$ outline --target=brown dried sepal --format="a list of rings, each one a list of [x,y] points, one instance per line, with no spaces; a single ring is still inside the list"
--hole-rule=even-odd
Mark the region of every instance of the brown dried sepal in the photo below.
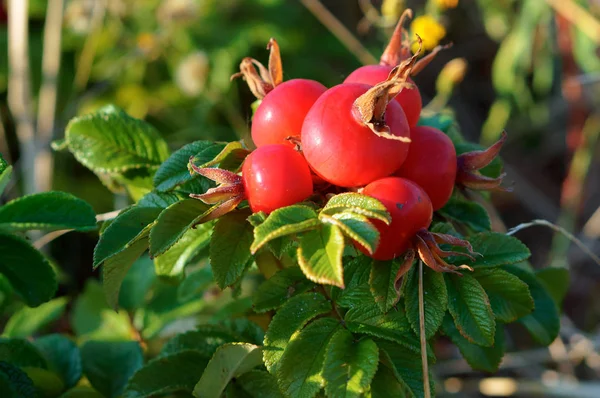
[[[406,9],[402,14],[389,41],[387,46],[380,58],[380,65],[392,66],[393,67],[410,58],[411,58],[411,48],[412,42],[408,30],[404,27],[413,16],[412,9]],[[415,76],[427,66],[436,56],[440,51],[451,47],[452,43],[445,45],[440,45],[436,47],[427,55],[417,62],[415,64],[410,73],[411,76]]]
[[[452,235],[433,233],[423,229],[416,234],[413,240],[413,245],[421,261],[433,270],[437,272],[447,272],[462,275],[458,270],[463,269],[473,271],[473,269],[467,265],[463,265],[457,266],[446,263],[445,258],[452,256],[462,256],[474,261],[474,255],[479,255],[473,251],[469,242],[465,240],[457,238]],[[453,251],[444,251],[438,245],[445,244],[462,247],[466,249],[468,253]]]
[[[255,59],[248,57],[244,58],[240,65],[240,72],[236,73],[231,76],[232,80],[241,76],[246,81],[251,91],[258,99],[262,99],[278,85],[282,83],[283,79],[283,72],[279,46],[275,39],[271,38],[268,43],[267,48],[270,52],[268,64],[268,68]]]
[[[410,138],[397,136],[390,133],[390,129],[385,122],[385,113],[387,106],[395,97],[399,93],[405,88],[412,88],[413,85],[407,81],[411,71],[422,49],[422,41],[418,37],[419,45],[419,49],[413,56],[405,60],[393,69],[388,76],[386,80],[374,86],[365,93],[356,99],[353,105],[355,116],[366,125],[377,135],[384,138],[406,142],[410,142]]]
[[[501,186],[505,173],[495,178],[487,177],[481,174],[480,170],[490,164],[498,155],[507,138],[507,133],[503,131],[500,139],[486,150],[481,150],[469,152],[462,154],[457,157],[457,169],[456,184],[461,187],[477,190],[492,190],[509,191],[512,189]]]
[[[209,205],[216,205],[212,209],[201,222],[205,222],[219,217],[233,210],[246,198],[242,177],[236,174],[226,170],[215,168],[202,168],[197,166],[190,162],[189,166],[193,172],[197,173],[219,184],[216,188],[210,188],[205,194],[190,194],[189,196],[193,198],[198,199]]]

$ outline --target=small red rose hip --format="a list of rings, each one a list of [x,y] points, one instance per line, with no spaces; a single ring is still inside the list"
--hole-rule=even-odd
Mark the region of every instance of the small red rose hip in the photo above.
[[[306,161],[302,155],[287,145],[269,145],[261,146],[250,154],[245,160],[242,167],[242,175],[245,194],[252,211],[269,213],[279,208],[295,204],[308,198],[313,192],[313,184],[310,170]]]
[[[300,138],[303,121],[309,110],[319,97],[328,89],[317,81],[304,79],[292,79],[277,86],[263,98],[252,119],[251,133],[254,144],[258,147],[271,144],[286,144],[294,147],[294,143],[285,139],[289,137]]]
[[[412,79],[408,78],[407,82],[415,86],[411,88],[405,88],[394,98],[404,110],[409,126],[415,127],[419,119],[422,107],[422,99],[418,88]],[[344,83],[360,83],[374,85],[386,79],[394,67],[386,65],[367,65],[354,70],[344,81]]]
[[[397,177],[388,177],[373,182],[365,187],[362,193],[377,199],[386,207],[391,216],[391,224],[387,225],[379,220],[371,220],[380,232],[380,240],[375,252],[370,256],[377,260],[389,260],[400,256],[411,247],[412,240],[419,230],[428,228],[432,220],[433,211],[431,201],[425,192],[415,183],[406,179]],[[367,254],[363,247],[359,246],[360,250]]]
[[[438,129],[427,126],[418,126],[411,129],[411,142],[407,158],[398,171],[394,175],[408,179],[419,185],[428,195],[435,211],[442,208],[451,197],[457,174],[457,157],[454,145],[448,136]]]
[[[375,87],[363,84],[352,83],[338,85],[326,91],[315,103],[306,116],[302,129],[301,139],[304,156],[313,170],[322,178],[332,184],[344,187],[363,186],[373,181],[390,175],[401,166],[408,152],[409,142],[398,140],[409,138],[410,130],[402,108],[394,101],[387,102],[387,97],[384,92],[385,100],[373,113],[379,111],[380,121],[370,125],[363,120],[369,106],[358,106],[357,99],[366,97]],[[373,131],[383,126],[388,128],[387,138]]]

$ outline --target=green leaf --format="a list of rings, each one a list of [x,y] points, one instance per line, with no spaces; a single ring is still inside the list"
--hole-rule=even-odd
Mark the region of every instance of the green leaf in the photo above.
[[[159,256],[165,252],[181,239],[184,234],[197,223],[210,208],[210,206],[205,204],[199,200],[193,199],[187,199],[177,202],[163,210],[158,217],[155,224],[150,233],[150,252],[151,256]]]
[[[290,398],[313,398],[326,382],[323,376],[323,368],[325,356],[329,343],[334,335],[342,327],[339,322],[331,318],[321,318],[311,323],[297,334],[292,337],[281,359],[281,363],[276,375],[282,392]]]
[[[45,192],[25,196],[11,201],[0,207],[0,230],[11,232],[33,230],[45,230],[50,231],[64,229],[73,229],[81,231],[86,231],[96,229],[96,218],[92,207],[84,201],[70,194],[62,192]]]
[[[322,214],[333,215],[342,212],[349,212],[359,214],[371,219],[376,219],[386,223],[391,222],[391,218],[385,206],[376,199],[368,196],[352,192],[351,192],[334,195],[327,203],[321,212]]]
[[[3,336],[10,337],[27,337],[31,336],[47,325],[60,317],[64,312],[68,300],[64,297],[60,297],[49,301],[35,308],[23,308],[13,314],[9,319],[4,329]]]
[[[158,191],[168,191],[177,188],[186,192],[205,192],[210,186],[208,180],[197,174],[192,175],[188,169],[188,165],[191,156],[195,156],[202,163],[208,162],[215,158],[224,148],[226,144],[207,141],[196,141],[186,145],[172,154],[157,170],[153,180],[154,185]]]
[[[480,232],[489,231],[491,228],[491,222],[488,214],[485,208],[479,204],[475,202],[463,200],[456,197],[452,197],[451,200],[438,212],[443,216],[456,222],[464,224],[476,232]]]
[[[131,117],[119,109],[111,106],[103,108],[97,112],[72,119],[65,130],[65,136],[69,149],[80,163],[98,173],[120,173],[127,170],[153,167],[157,167],[170,156],[167,144],[153,127],[145,122]]]
[[[214,282],[212,272],[209,266],[194,271],[188,274],[178,287],[177,296],[180,302],[185,302],[195,298],[201,297],[203,291],[209,287]]]
[[[221,217],[216,223],[210,243],[210,256],[212,271],[218,286],[223,289],[235,283],[241,276],[251,258],[250,248],[253,238],[253,229],[251,224],[246,220],[249,215],[245,212],[233,212]]]
[[[321,223],[318,219],[314,210],[307,206],[301,205],[294,205],[274,210],[267,218],[264,222],[254,229],[254,240],[250,249],[252,253],[256,253],[260,248],[270,241],[283,236],[294,234],[310,230],[318,227]]]
[[[483,346],[492,346],[494,342],[495,327],[495,320],[489,299],[484,289],[472,275],[464,274],[462,277],[454,274],[447,274],[445,279],[449,298],[449,310],[460,333],[471,342]]]
[[[80,350],[74,342],[65,336],[57,334],[47,335],[35,340],[34,344],[45,358],[49,366],[49,369],[59,375],[67,388],[75,386],[82,376],[82,366]]]
[[[244,343],[229,343],[220,347],[215,353],[208,364],[202,376],[194,388],[194,396],[198,398],[219,398],[229,382],[233,378],[241,375],[255,367],[262,364],[262,355],[261,348],[255,345]]]
[[[379,242],[379,233],[377,229],[365,216],[359,214],[348,212],[343,212],[341,213],[337,213],[331,216],[323,213],[319,215],[321,221],[340,228],[344,235],[365,247],[370,253],[374,252]]]
[[[560,307],[564,298],[568,291],[570,283],[570,276],[568,268],[558,267],[549,267],[537,270],[536,271],[536,276],[554,300],[556,304]]]
[[[23,367],[33,367],[47,369],[47,362],[40,352],[33,344],[26,340],[14,338],[0,338],[0,361],[8,362],[16,366]]]
[[[356,343],[351,333],[344,329],[339,329],[331,339],[326,352],[323,368],[323,377],[327,382],[325,386],[325,391],[328,397],[336,398],[334,397],[349,398],[354,397],[359,398],[370,384],[374,376],[378,366],[379,356],[379,351],[377,345],[370,339],[363,339]]]
[[[294,296],[305,292],[314,287],[313,283],[307,280],[299,267],[294,266],[279,271],[269,279],[262,283],[253,296],[253,306],[255,311],[259,313],[279,308],[279,307],[287,302],[287,300]]]
[[[550,344],[555,340],[559,333],[560,327],[560,320],[558,308],[553,298],[534,274],[516,266],[510,266],[505,267],[505,270],[516,276],[527,284],[534,302],[534,308],[533,312],[518,320],[527,328],[534,340],[541,344],[546,346]]]
[[[143,364],[143,356],[141,348],[137,342],[111,342],[89,341],[82,346],[81,350],[83,371],[93,387],[106,396],[110,398],[119,396],[123,391],[129,379]]]
[[[128,208],[121,212],[102,233],[94,250],[94,267],[97,267],[109,258],[124,250],[135,241],[139,240],[148,235],[150,231],[146,228],[155,221],[161,212],[163,208],[153,207],[142,207],[137,205]]]
[[[64,383],[57,374],[48,370],[34,367],[22,367],[21,370],[23,370],[32,381],[39,395],[43,397],[57,397],[65,388]]]
[[[140,308],[144,305],[147,294],[156,279],[153,262],[148,255],[142,255],[139,259],[134,262],[123,280],[119,294],[119,306],[126,310],[131,311]]]
[[[185,266],[192,262],[197,255],[209,245],[214,223],[206,223],[200,225],[195,228],[187,230],[178,242],[160,256],[154,259],[156,275],[165,277],[178,278],[183,275]]]
[[[9,182],[12,175],[12,166],[8,165],[1,155],[0,156],[0,195],[2,195],[5,189]]]
[[[244,149],[242,143],[238,141],[234,141],[223,145],[221,151],[217,154],[211,157],[211,156],[203,153],[199,153],[191,159],[190,158],[189,163],[201,168],[211,167],[217,165],[222,169],[237,172],[246,156],[251,152],[246,149]]]
[[[315,293],[303,293],[288,300],[279,310],[272,319],[264,339],[264,351],[263,356],[266,367],[271,374],[275,374],[280,365],[280,361],[285,348],[294,333],[299,330],[311,320],[317,316],[331,311],[331,305],[322,295]]]
[[[142,254],[148,247],[148,239],[143,239],[134,243],[122,251],[107,259],[104,263],[102,276],[103,282],[103,288],[107,303],[112,308],[116,309],[118,306],[119,295],[122,283],[132,265]]]
[[[433,271],[427,267],[423,267],[423,280],[425,327],[425,333],[427,340],[433,337],[441,325],[448,306],[448,294],[445,283],[443,274]],[[406,276],[406,282],[403,289],[403,295],[405,302],[406,313],[411,326],[415,334],[419,335],[420,331],[419,322],[419,297],[418,293],[419,285],[419,267],[413,267]]]
[[[251,398],[284,398],[278,387],[276,378],[267,372],[259,370],[251,370],[236,378],[235,383],[238,386]]]
[[[149,398],[164,394],[191,393],[200,376],[208,363],[208,359],[201,354],[195,351],[188,350],[179,352],[174,354],[153,359],[147,364],[135,372],[127,384],[122,396],[124,398]]]
[[[318,229],[309,231],[304,233],[301,238],[297,256],[300,267],[309,280],[322,284],[329,284],[343,288],[344,286],[342,259],[345,244],[343,235],[338,227],[331,225],[324,224]]]
[[[71,323],[73,330],[79,339],[86,339],[109,340],[116,341],[131,340],[133,336],[133,331],[129,317],[126,312],[122,311],[118,313],[108,306],[102,286],[97,282],[93,280],[88,280],[83,292],[75,301],[71,315]]]
[[[219,324],[223,326],[235,336],[238,342],[246,342],[258,345],[262,345],[265,335],[263,329],[255,323],[245,318],[232,318],[221,321]]]
[[[164,209],[169,206],[179,201],[188,197],[187,195],[183,195],[179,193],[172,193],[159,192],[153,191],[143,196],[136,204],[140,207],[150,207]]]
[[[534,303],[526,283],[522,281],[517,277],[501,269],[481,269],[475,271],[474,275],[485,291],[489,299],[493,311],[497,319],[504,323],[509,323],[529,314],[534,310]]]
[[[376,302],[383,313],[386,313],[396,305],[400,297],[400,292],[396,289],[395,284],[396,275],[402,263],[399,261],[373,261],[372,264],[369,280],[370,290]]]
[[[414,395],[408,386],[404,383],[399,381],[393,369],[390,368],[391,365],[380,363],[370,386],[370,391],[364,396],[370,398],[408,397],[413,397]]]
[[[369,285],[372,259],[366,256],[360,256],[344,263],[344,271],[345,289],[333,288],[336,293],[333,297],[338,305],[344,308],[350,308],[363,305],[369,302],[373,302],[373,296],[370,290],[370,283]]]
[[[476,256],[475,262],[466,262],[463,257],[458,261],[462,264],[466,263],[476,268],[490,268],[520,262],[526,260],[530,255],[529,249],[520,241],[516,238],[511,236],[495,232],[483,232],[475,235],[469,239],[474,251],[483,256]]]
[[[494,338],[494,345],[490,347],[483,347],[473,344],[463,337],[455,326],[451,317],[447,315],[444,320],[442,328],[444,332],[459,349],[462,355],[473,369],[494,373],[497,372],[505,352],[504,328],[502,324],[497,325]]]
[[[366,334],[395,342],[408,348],[416,352],[420,352],[420,343],[418,338],[412,331],[404,310],[392,310],[386,314],[383,314],[375,303],[352,307],[345,315],[344,319],[347,325],[348,330],[355,333]]]
[[[14,235],[0,233],[0,272],[11,284],[14,289],[23,299],[28,306],[33,307],[38,306],[54,297],[57,287],[56,277],[52,268],[48,261],[34,248],[25,240]]]
[[[0,396],[8,398],[38,398],[38,394],[32,380],[29,377],[23,370],[11,363],[0,361]]]
[[[416,397],[424,397],[422,362],[420,351],[416,352],[409,350],[405,347],[388,341],[377,341],[380,352],[393,371],[396,376],[412,393]],[[435,387],[434,378],[430,373],[430,388],[432,396],[435,396]],[[436,359],[431,355],[429,359],[430,364]]]
[[[197,352],[208,360],[212,357],[218,348],[224,344],[236,342],[237,336],[233,333],[222,326],[214,325],[201,325],[198,330],[191,331],[176,335],[165,344],[161,351],[160,356],[169,356],[181,352],[191,350]]]

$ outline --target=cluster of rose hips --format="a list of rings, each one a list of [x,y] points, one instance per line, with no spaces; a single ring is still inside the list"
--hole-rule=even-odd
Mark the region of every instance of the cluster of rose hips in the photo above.
[[[490,163],[500,150],[505,137],[486,151],[472,152],[458,156],[452,142],[446,134],[433,127],[417,126],[422,106],[419,90],[410,77],[420,71],[441,48],[437,48],[417,63],[419,52],[411,56],[402,18],[378,65],[363,66],[351,73],[342,84],[329,88],[314,80],[294,79],[283,82],[278,44],[272,38],[267,48],[271,51],[268,68],[251,58],[243,59],[238,76],[244,77],[253,93],[261,101],[253,116],[251,131],[252,139],[257,148],[244,159],[241,176],[219,169],[194,169],[222,185],[196,197],[211,203],[225,202],[224,211],[233,210],[243,199],[247,200],[252,211],[269,213],[279,208],[302,202],[310,197],[351,190],[376,198],[386,207],[392,217],[389,225],[377,220],[371,220],[380,232],[379,243],[374,253],[357,244],[361,251],[378,260],[389,260],[400,256],[413,247],[426,264],[439,271],[456,272],[456,267],[446,263],[442,258],[459,253],[444,251],[439,248],[440,243],[463,246],[470,250],[469,243],[446,235],[427,232],[435,210],[442,208],[450,199],[455,185],[478,189],[493,189],[499,187],[502,177],[493,179],[481,175],[478,170]]]

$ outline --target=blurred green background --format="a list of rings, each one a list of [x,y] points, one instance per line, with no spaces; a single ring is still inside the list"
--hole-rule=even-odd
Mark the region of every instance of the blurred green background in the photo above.
[[[600,1],[544,0],[199,0],[29,0],[28,13],[29,96],[24,114],[33,125],[36,137],[34,147],[27,149],[19,133],[20,114],[9,107],[9,39],[5,0],[0,2],[0,152],[18,171],[2,202],[36,190],[54,189],[70,192],[90,202],[98,214],[127,206],[130,200],[124,192],[113,192],[67,153],[53,151],[49,171],[35,169],[33,160],[47,152],[51,140],[60,140],[69,119],[112,103],[156,126],[174,150],[197,139],[232,140],[248,137],[253,97],[243,80],[229,81],[244,56],[251,56],[265,63],[268,56],[265,46],[271,36],[278,40],[282,53],[285,79],[302,77],[318,80],[327,86],[337,85],[362,63],[376,62],[404,7],[413,8],[417,17],[427,15],[446,31],[441,43],[453,42],[453,47],[443,52],[415,79],[426,104],[437,96],[437,104],[448,105],[468,139],[485,144],[493,142],[505,128],[510,138],[502,153],[513,192],[492,195],[497,209],[494,226],[500,230],[534,219],[547,219],[570,231],[596,253],[600,252],[600,147],[597,142],[600,130]],[[547,229],[531,229],[518,235],[532,249],[534,266],[567,265],[572,269],[572,285],[564,306],[571,326],[594,334],[600,331],[600,268],[569,241]],[[71,234],[55,240],[47,249],[64,274],[62,293],[73,294],[82,290],[86,280],[96,276],[91,270],[92,250],[98,236]],[[468,66],[464,75],[440,74],[446,62],[462,57]],[[43,97],[44,87],[56,91],[56,109],[44,107],[53,96]],[[43,73],[42,64],[53,59],[61,61],[55,77],[51,66]],[[26,180],[36,173],[39,180],[32,186]]]

